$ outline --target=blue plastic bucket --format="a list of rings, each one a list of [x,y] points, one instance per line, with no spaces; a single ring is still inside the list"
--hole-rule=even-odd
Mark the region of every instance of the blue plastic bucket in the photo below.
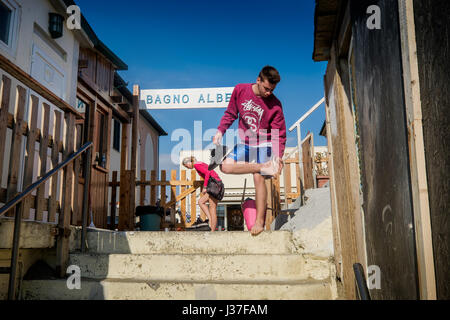
[[[150,214],[145,214],[140,216],[140,230],[143,231],[160,231],[160,229],[161,217],[157,214],[152,213]]]

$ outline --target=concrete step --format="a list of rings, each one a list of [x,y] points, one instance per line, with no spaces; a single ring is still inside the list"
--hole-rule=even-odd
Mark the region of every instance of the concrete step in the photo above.
[[[156,254],[148,255],[126,254],[113,254],[109,255],[99,254],[70,254],[70,264],[80,267],[82,277],[98,279],[130,279],[168,281],[215,281],[219,282],[236,281],[293,281],[314,279],[322,280],[330,278],[330,262],[325,259],[309,259],[297,254],[248,255],[212,254]]]
[[[81,279],[81,290],[68,290],[66,280],[34,280],[24,281],[22,285],[22,298],[26,300],[165,300],[169,299],[176,300],[293,300],[324,300],[333,299],[331,285],[324,281],[315,281],[279,282],[251,283],[183,282],[163,282],[131,280],[119,280],[107,279],[103,280]]]
[[[266,231],[256,237],[252,236],[249,232],[181,232],[117,232],[102,230],[89,230],[87,233],[87,243],[88,251],[92,253],[117,254],[196,254],[271,254],[285,254],[294,253],[296,250],[292,240],[292,233],[288,231]],[[80,229],[75,229],[71,242],[71,247],[72,251],[79,249],[80,240]]]

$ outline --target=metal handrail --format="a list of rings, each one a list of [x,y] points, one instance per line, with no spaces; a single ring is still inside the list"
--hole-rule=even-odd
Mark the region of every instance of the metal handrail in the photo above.
[[[86,225],[88,205],[86,200],[88,195],[88,187],[90,183],[90,177],[91,149],[93,146],[93,142],[88,142],[82,146],[79,150],[71,155],[65,160],[46,174],[36,182],[29,186],[22,192],[9,201],[2,207],[0,209],[0,217],[1,217],[15,206],[14,229],[11,262],[11,266],[8,268],[3,268],[0,273],[9,273],[10,275],[9,279],[8,300],[15,300],[15,284],[17,268],[17,263],[19,247],[21,221],[22,219],[21,209],[23,200],[48,180],[54,175],[74,161],[86,151],[85,182],[83,198],[83,208],[82,217],[83,221],[82,232],[82,252],[83,250],[83,245],[86,232]]]
[[[358,297],[359,295],[360,300],[371,300],[370,294],[364,274],[364,270],[361,264],[356,262],[353,266],[355,276],[355,280],[357,289]]]
[[[320,100],[310,109],[301,117],[289,128],[290,133],[291,132],[296,128],[313,113],[319,106],[325,102],[325,98],[324,97]]]
[[[299,157],[299,159],[302,153],[302,146],[305,140],[302,140],[301,131],[301,123],[304,121],[316,110],[325,102],[325,97],[324,97],[320,100],[310,109],[301,117],[289,128],[289,132],[291,132],[295,129],[297,129],[297,146]],[[303,170],[301,170],[301,177],[303,181]],[[303,165],[300,159],[300,166],[302,166]],[[313,183],[316,184],[316,182]]]
[[[63,169],[72,162],[77,159],[80,155],[93,146],[93,142],[90,142],[85,144],[82,148],[72,155],[67,159],[47,173],[40,179],[28,187],[23,192],[19,194],[8,202],[2,207],[0,209],[0,217],[5,214],[13,207],[23,200],[27,196],[44,183],[60,170]]]

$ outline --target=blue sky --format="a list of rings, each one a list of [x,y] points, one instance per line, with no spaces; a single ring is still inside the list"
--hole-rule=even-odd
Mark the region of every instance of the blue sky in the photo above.
[[[119,72],[132,89],[133,84],[139,84],[142,89],[232,87],[239,83],[254,83],[260,70],[264,65],[272,65],[279,70],[282,80],[274,93],[282,102],[288,128],[324,95],[323,85],[326,63],[316,63],[312,61],[314,22],[314,0],[283,0],[275,1],[257,0],[244,0],[210,1],[195,0],[145,1],[139,0],[117,1],[95,0],[75,0],[82,12],[100,39],[129,66],[129,70]],[[155,110],[150,112],[170,136],[160,138],[160,170],[177,168],[167,161],[168,155],[179,141],[171,141],[171,134],[175,129],[183,128],[193,132],[194,121],[202,121],[203,130],[217,127],[225,109],[195,110]],[[326,145],[326,140],[318,135],[326,115],[323,106],[302,124],[302,137],[309,131],[313,132],[315,145]],[[288,133],[288,146],[296,146],[296,130]],[[207,146],[211,142],[205,141],[203,147]]]

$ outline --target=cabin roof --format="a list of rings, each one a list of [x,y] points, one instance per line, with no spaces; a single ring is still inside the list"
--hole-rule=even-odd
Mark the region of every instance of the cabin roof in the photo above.
[[[128,70],[128,65],[124,62],[111,50],[99,39],[83,15],[81,13],[81,27],[93,44],[95,49],[107,58],[114,65],[117,70]],[[63,0],[64,4],[68,7],[72,5],[76,5],[75,1],[71,0]]]
[[[342,7],[343,0],[316,0],[315,14],[314,19],[314,44],[313,61],[325,61],[329,60],[332,43],[335,33],[337,20],[339,15],[340,8]]]

